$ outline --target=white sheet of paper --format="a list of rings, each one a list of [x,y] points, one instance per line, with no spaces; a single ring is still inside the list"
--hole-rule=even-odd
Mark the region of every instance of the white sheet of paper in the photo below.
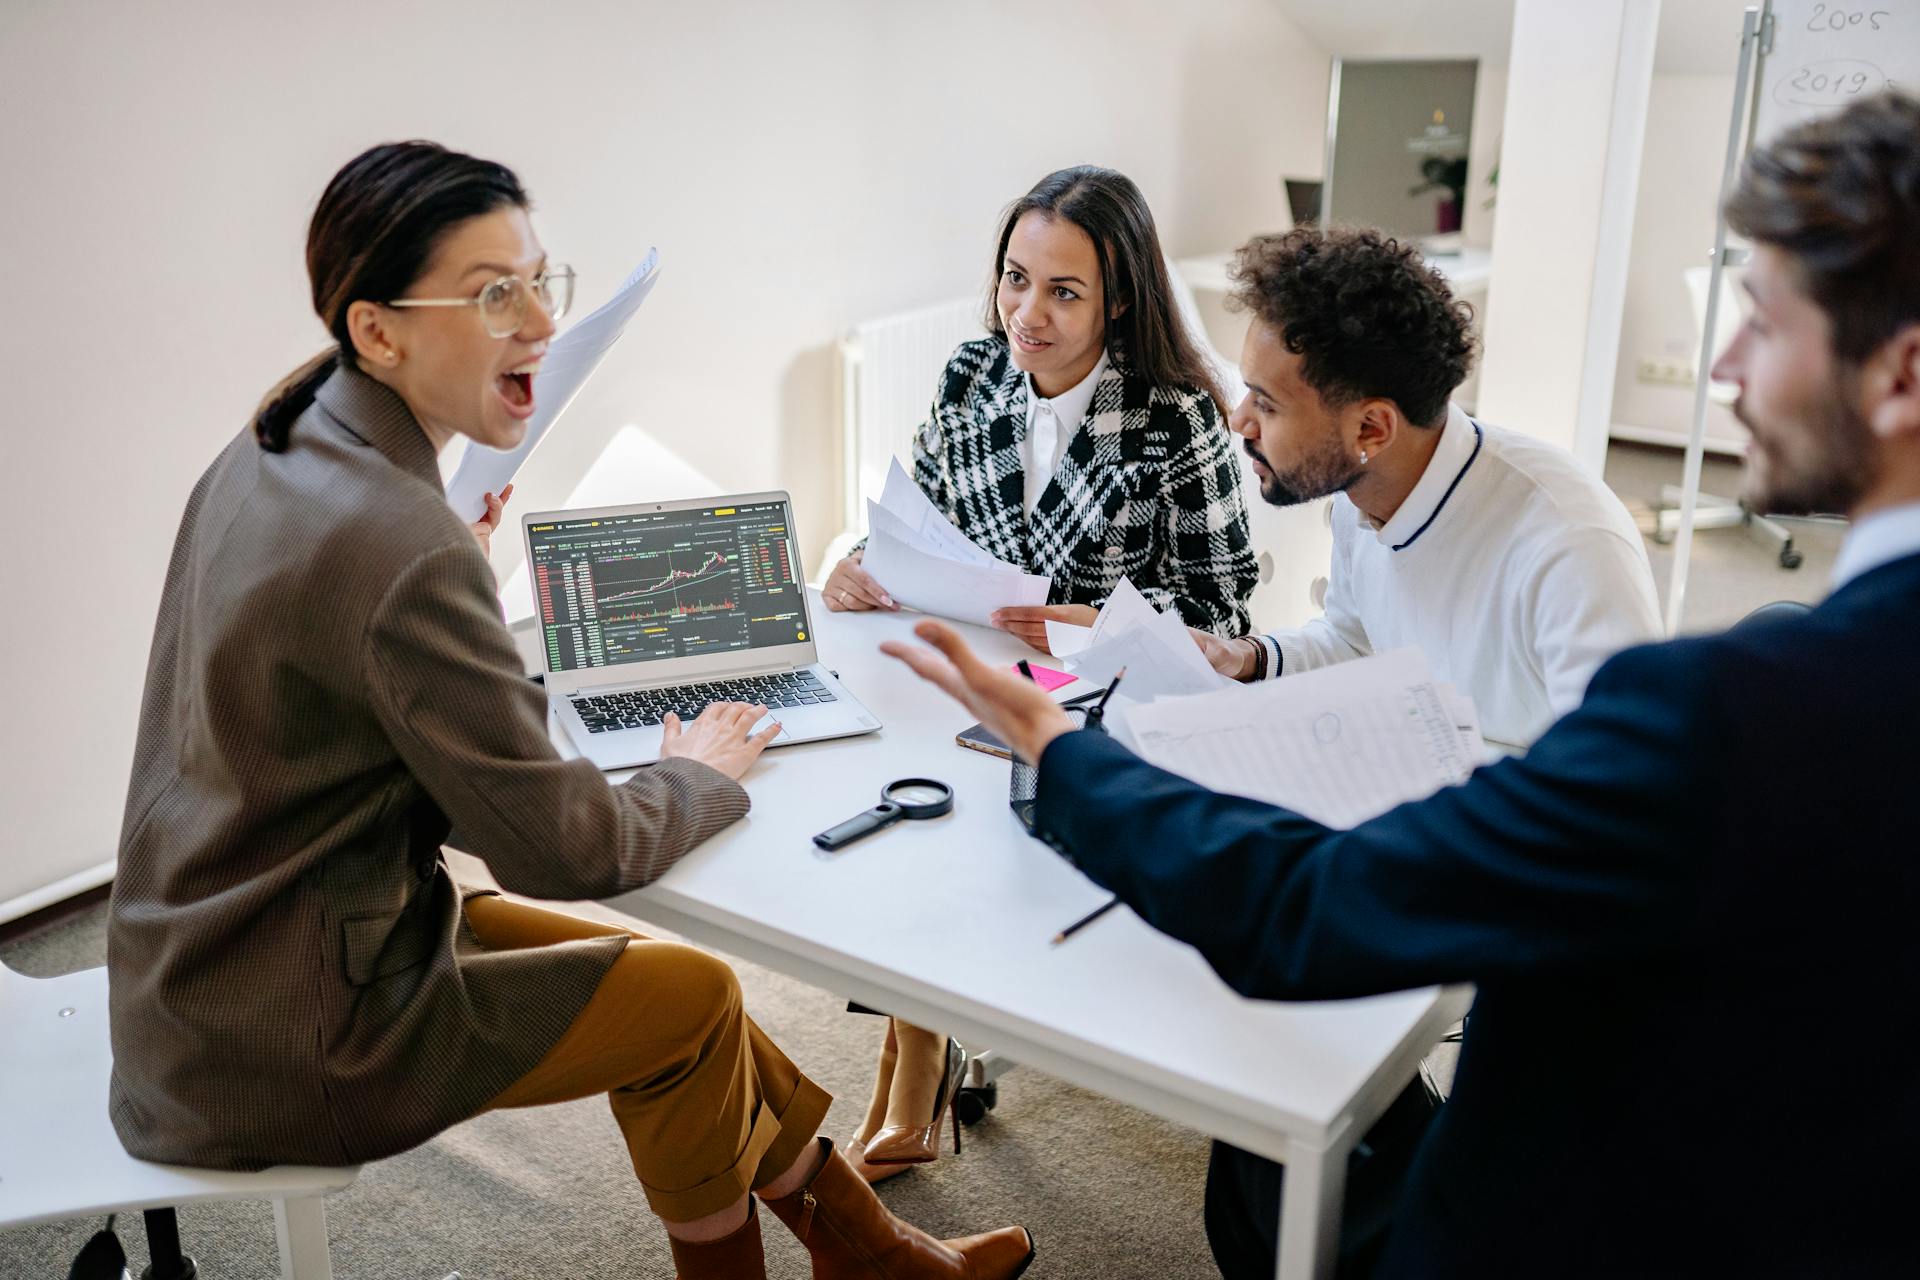
[[[1190,696],[1231,686],[1233,682],[1215,672],[1177,615],[1160,613],[1128,579],[1123,578],[1115,587],[1078,649],[1066,656],[1065,666],[1080,678],[1105,684],[1123,667],[1128,671],[1115,697],[1146,703],[1156,698]]]
[[[1151,625],[1161,615],[1128,578],[1123,577],[1115,586],[1090,628],[1089,646],[1097,644],[1133,627]]]
[[[1094,628],[1047,619],[1044,624],[1049,651],[1054,657],[1063,659],[1075,655],[1088,647]]]
[[[1211,788],[1285,806],[1327,825],[1346,828],[1466,778],[1476,761],[1477,746],[1462,739],[1455,716],[1418,651],[1402,649],[1243,689],[1120,708],[1129,742],[1143,758]]]
[[[1476,705],[1470,696],[1449,683],[1441,682],[1436,685],[1444,704],[1448,708],[1463,742],[1469,745],[1472,761],[1476,766],[1490,763],[1500,758],[1504,749],[1484,739]]]
[[[862,565],[900,605],[923,612],[987,626],[991,612],[1002,606],[1045,605],[1051,580],[996,563],[983,564],[941,557],[913,536],[898,517],[869,501],[869,537]]]
[[[447,487],[448,502],[465,521],[478,521],[485,512],[485,494],[499,492],[511,480],[619,338],[658,278],[658,249],[651,249],[607,303],[553,339],[533,382],[536,407],[521,443],[512,450],[498,450],[475,444],[469,445]]]
[[[1216,692],[1233,683],[1218,675],[1202,659],[1196,669],[1153,628],[1134,627],[1077,653],[1065,665],[1079,678],[1094,684],[1108,684],[1123,668],[1126,672],[1115,694],[1116,700],[1143,703],[1164,698],[1183,698]],[[1181,640],[1192,647],[1184,635]]]
[[[897,458],[892,459],[879,504],[915,534],[922,548],[938,555],[968,563],[995,565],[1020,573],[1019,567],[997,558],[962,533],[932,502],[906,472]]]

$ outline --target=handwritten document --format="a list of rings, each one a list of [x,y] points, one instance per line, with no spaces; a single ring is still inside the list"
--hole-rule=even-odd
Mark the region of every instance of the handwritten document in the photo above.
[[[1401,649],[1245,688],[1124,707],[1119,711],[1131,745],[1144,759],[1215,790],[1278,804],[1333,827],[1346,828],[1465,779],[1480,758],[1480,746],[1461,733],[1459,696],[1444,693],[1418,651]]]
[[[520,445],[511,450],[498,450],[476,444],[470,444],[447,485],[447,501],[464,520],[478,521],[485,512],[485,494],[499,492],[515,475],[623,333],[658,278],[658,251],[652,248],[607,303],[554,338],[532,383],[536,406]]]

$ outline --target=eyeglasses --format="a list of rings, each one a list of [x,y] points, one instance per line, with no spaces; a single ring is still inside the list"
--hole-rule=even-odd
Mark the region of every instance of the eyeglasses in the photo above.
[[[524,325],[530,296],[536,298],[549,317],[557,320],[566,314],[571,304],[575,281],[574,269],[566,265],[549,265],[529,282],[516,275],[505,275],[490,282],[473,298],[442,299],[405,298],[393,300],[383,304],[394,308],[478,306],[487,333],[493,338],[505,339],[518,332]]]

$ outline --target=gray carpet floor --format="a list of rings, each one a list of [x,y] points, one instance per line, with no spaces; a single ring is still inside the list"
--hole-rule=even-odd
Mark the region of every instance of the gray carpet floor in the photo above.
[[[355,1186],[326,1202],[335,1273],[344,1280],[438,1280],[457,1268],[465,1280],[672,1276],[666,1242],[635,1186],[620,1136],[602,1099],[481,1116],[404,1155],[366,1166]],[[955,1235],[1018,1221],[1030,1227],[1040,1251],[1029,1276],[1215,1278],[1200,1219],[1207,1144],[1203,1137],[1023,1067],[1002,1080],[998,1109],[965,1133],[964,1151],[885,1183],[880,1194],[896,1212],[938,1234]],[[844,1137],[864,1114],[883,1022],[845,1013],[843,999],[735,958],[750,1012],[808,1073],[836,1096],[824,1132]],[[278,1275],[272,1211],[265,1202],[191,1206],[179,1212],[183,1243],[207,1280]],[[97,906],[71,922],[0,948],[0,963],[32,976],[49,976],[105,963],[105,908]],[[98,1220],[77,1220],[0,1232],[0,1278],[59,1280]],[[803,1252],[772,1217],[762,1215],[771,1278],[798,1280],[810,1275]],[[137,1274],[147,1257],[140,1227],[123,1221],[119,1229]]]
[[[1799,569],[1785,570],[1777,563],[1777,545],[1748,527],[1697,531],[1694,539],[1681,630],[1690,634],[1726,628],[1762,604],[1785,599],[1814,604],[1828,593],[1832,564],[1847,530],[1843,522],[1825,519],[1783,520],[1804,560]],[[1639,520],[1643,533],[1651,530],[1662,484],[1681,483],[1684,455],[1671,449],[1615,441],[1608,450],[1604,479]],[[1742,463],[1737,459],[1708,454],[1702,470],[1702,491],[1732,498],[1740,492]],[[1663,608],[1668,598],[1673,564],[1673,548],[1645,540]]]

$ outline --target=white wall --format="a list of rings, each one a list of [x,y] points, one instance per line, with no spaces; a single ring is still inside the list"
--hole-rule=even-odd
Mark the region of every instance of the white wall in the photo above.
[[[1708,266],[1715,233],[1716,210],[1734,89],[1732,71],[1725,74],[1656,74],[1652,83],[1612,410],[1616,432],[1683,445],[1691,429],[1694,394],[1692,387],[1641,382],[1638,369],[1642,360],[1676,361],[1691,368],[1698,362],[1700,336],[1682,274],[1687,268]],[[1741,448],[1748,435],[1725,406],[1708,402],[1707,437],[1729,448]],[[1738,48],[1739,18],[1733,14],[1730,49]]]
[[[7,689],[0,792],[0,919],[20,894],[113,855],[150,628],[183,496],[274,379],[325,341],[307,301],[300,251],[312,202],[337,166],[374,141],[421,135],[512,164],[531,188],[545,245],[582,272],[581,309],[595,307],[650,243],[663,249],[664,279],[624,342],[524,474],[518,509],[558,503],[621,426],[636,423],[683,465],[726,486],[792,488],[811,556],[832,530],[837,472],[832,341],[852,321],[980,288],[998,210],[1051,168],[1091,160],[1127,170],[1146,191],[1174,254],[1223,249],[1284,216],[1278,174],[1317,171],[1324,130],[1326,57],[1267,0],[1065,0],[1049,5],[915,0],[665,3],[335,3],[300,10],[239,0],[130,5],[82,0],[9,0],[0,7],[0,145],[8,196],[1,210],[10,305],[0,309],[8,515],[0,565]],[[520,559],[517,537],[495,543],[502,573]]]
[[[1568,447],[1597,475],[1605,456],[1645,115],[1660,13],[1660,0],[1589,0],[1576,6],[1557,0],[1516,0],[1504,115],[1498,232],[1494,244],[1478,409],[1487,419]]]

